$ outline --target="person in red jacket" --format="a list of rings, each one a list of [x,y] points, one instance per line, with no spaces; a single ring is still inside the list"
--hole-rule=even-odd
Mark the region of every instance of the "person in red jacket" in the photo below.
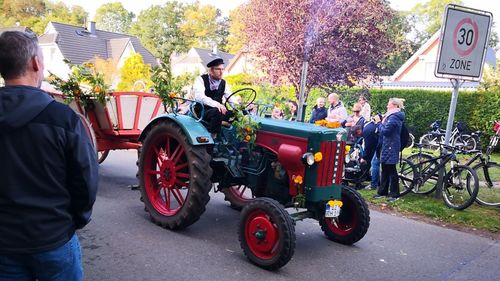
[[[36,35],[17,31],[11,31],[0,34],[0,74],[5,82],[5,87],[0,88],[0,174],[2,180],[0,186],[0,280],[83,280],[80,243],[75,231],[84,227],[90,220],[92,208],[96,198],[98,175],[98,166],[95,149],[79,117],[66,105],[57,102],[45,92],[40,89],[44,68],[42,52],[38,44]]]

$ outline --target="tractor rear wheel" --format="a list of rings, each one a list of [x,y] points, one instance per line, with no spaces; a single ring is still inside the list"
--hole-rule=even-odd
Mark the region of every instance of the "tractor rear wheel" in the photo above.
[[[182,229],[196,222],[205,210],[206,205],[210,199],[209,194],[211,187],[210,178],[213,170],[209,167],[210,159],[205,146],[191,146],[185,134],[179,126],[172,121],[160,121],[151,128],[144,140],[139,159],[139,181],[142,199],[145,205],[145,209],[150,215],[152,220],[157,224],[170,229]]]
[[[255,198],[252,189],[246,185],[236,185],[225,188],[224,187],[221,191],[225,196],[224,200],[230,202],[230,206],[234,209],[239,211],[250,202]]]
[[[343,185],[341,195],[343,204],[338,218],[328,218],[324,217],[324,211],[319,220],[322,229],[325,234],[330,240],[343,244],[350,245],[362,239],[368,230],[370,219],[368,207],[361,195],[353,189]],[[324,210],[323,206],[320,210]]]
[[[290,216],[282,206],[275,200],[268,198],[256,198],[247,204],[242,210],[239,228],[239,240],[244,253],[251,262],[260,267],[270,270],[275,270],[285,265],[292,257],[294,252],[296,239],[294,225]]]

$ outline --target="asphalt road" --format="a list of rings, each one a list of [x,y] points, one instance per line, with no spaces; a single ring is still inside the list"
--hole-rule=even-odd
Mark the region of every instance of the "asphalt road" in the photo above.
[[[500,242],[493,240],[371,210],[371,225],[366,236],[353,246],[340,245],[326,239],[317,222],[309,219],[298,223],[296,227],[297,242],[294,257],[286,266],[275,272],[264,271],[248,262],[239,245],[237,234],[239,212],[230,209],[220,193],[212,194],[206,211],[198,222],[184,230],[175,232],[164,229],[151,222],[140,201],[139,191],[131,190],[128,186],[136,183],[136,153],[132,151],[112,151],[100,168],[100,186],[91,224],[78,233],[82,243],[85,280],[170,280],[364,280],[500,280]]]

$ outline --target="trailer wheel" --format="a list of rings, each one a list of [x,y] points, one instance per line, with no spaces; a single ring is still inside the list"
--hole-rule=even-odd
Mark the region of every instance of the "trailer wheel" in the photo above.
[[[224,200],[229,202],[231,207],[232,208],[239,211],[250,202],[255,198],[255,197],[251,188],[244,184],[242,185],[236,185],[225,188],[224,187],[221,191],[225,196]]]
[[[182,229],[196,222],[203,213],[210,198],[208,194],[211,188],[210,178],[213,170],[209,167],[210,159],[205,146],[191,146],[184,132],[172,121],[158,121],[147,134],[142,147],[139,160],[139,181],[142,198],[145,205],[145,209],[150,215],[153,222],[166,228],[173,229]]]
[[[293,255],[295,247],[295,232],[293,222],[290,216],[282,206],[275,200],[268,198],[256,198],[250,202],[243,208],[239,228],[239,240],[244,253],[251,262],[260,267],[270,270],[275,270],[287,264]]]
[[[350,245],[362,239],[368,230],[370,219],[368,207],[361,195],[350,187],[343,186],[341,195],[343,204],[338,218],[324,218],[324,207],[319,209],[323,211],[319,221],[322,229],[325,234],[330,240],[343,244]]]

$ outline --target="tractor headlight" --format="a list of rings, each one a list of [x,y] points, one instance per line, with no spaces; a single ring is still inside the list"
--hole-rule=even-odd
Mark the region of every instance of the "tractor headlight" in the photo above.
[[[304,163],[310,166],[314,164],[315,163],[315,159],[314,154],[308,152],[308,153],[303,154],[302,159]]]

